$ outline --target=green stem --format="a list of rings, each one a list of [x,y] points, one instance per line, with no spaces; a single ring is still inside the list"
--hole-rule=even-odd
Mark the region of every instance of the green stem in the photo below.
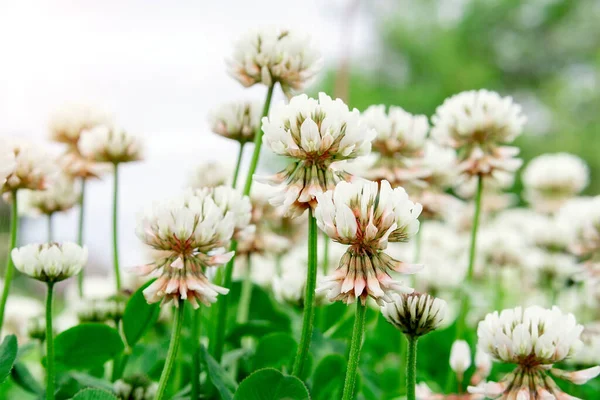
[[[125,353],[116,357],[113,362],[113,369],[111,377],[111,381],[114,382],[119,379],[120,379],[123,374],[130,356],[130,349],[126,349]]]
[[[407,356],[408,346],[408,338],[404,335],[402,334],[401,336],[399,352],[399,359],[401,360],[405,360]],[[402,385],[406,383],[406,369],[404,368],[400,368],[399,375],[399,380],[400,384],[402,387],[402,390],[406,390],[404,386],[403,387]]]
[[[253,176],[257,167],[258,161],[260,156],[260,152],[262,144],[262,140],[263,132],[259,122],[259,126],[255,133],[254,142],[254,149],[251,161],[247,175],[244,188],[243,195],[249,195],[253,181]],[[263,108],[262,117],[268,116],[271,101],[274,88],[274,84],[268,87],[266,99]]]
[[[116,287],[116,292],[119,293],[121,289],[121,280],[119,266],[118,238],[118,187],[119,183],[118,164],[114,163],[114,168],[113,193],[112,227],[113,239],[113,264],[115,277]]]
[[[48,243],[53,242],[53,213],[51,213],[47,215],[47,241],[50,242]]]
[[[252,268],[251,259],[248,255],[247,267],[242,285],[238,309],[236,320],[238,324],[242,324],[247,322],[249,314],[251,298],[252,298],[252,290],[253,286],[251,274]]]
[[[352,400],[354,397],[354,391],[360,355],[364,333],[364,326],[367,307],[359,300],[357,303],[356,313],[351,341],[349,357],[346,374],[342,398],[342,400]]]
[[[408,348],[406,370],[407,400],[416,400],[415,390],[416,386],[417,356],[417,349],[418,337],[414,336],[407,337],[408,341]]]
[[[191,335],[195,348],[193,349],[192,358],[191,381],[191,400],[198,400],[200,397],[200,344],[199,346],[200,338],[201,310],[201,307],[196,310],[193,310],[193,318],[191,330]]]
[[[329,261],[329,246],[330,238],[325,234],[323,234],[323,245],[322,266],[322,271],[323,275],[327,275],[328,271]]]
[[[168,382],[176,357],[179,344],[184,314],[185,302],[184,300],[179,300],[179,304],[174,316],[171,338],[166,360],[160,377],[159,386],[155,396],[155,400],[161,400],[164,398]]]
[[[46,374],[47,378],[46,393],[46,400],[54,400],[55,384],[54,353],[53,325],[52,320],[53,292],[54,282],[48,282],[47,287],[46,308],[46,312],[45,316],[46,320],[46,349],[47,347],[46,356]]]
[[[16,190],[11,193],[12,197],[11,211],[10,234],[9,245],[7,259],[7,265],[4,280],[4,285],[2,295],[0,302],[0,330],[3,325],[5,308],[9,293],[11,283],[14,273],[14,266],[11,255],[12,249],[16,248],[18,224],[19,222],[18,218],[17,197],[17,192]]]
[[[81,192],[79,200],[79,213],[77,243],[79,246],[83,246],[84,227],[85,207],[85,200],[86,178],[82,176],[81,181]],[[78,276],[78,288],[79,296],[83,297],[84,293],[83,284],[84,273],[84,269],[82,268]]]
[[[246,143],[240,143],[240,146],[238,154],[235,168],[232,183],[232,188],[236,188],[240,170],[242,160],[243,156],[243,151],[245,144]]]
[[[292,375],[297,377],[302,375],[305,363],[308,356],[314,326],[313,326],[315,310],[315,292],[317,273],[318,262],[317,253],[317,245],[318,236],[316,220],[313,215],[313,211],[309,207],[308,225],[309,223],[308,238],[308,263],[306,284],[305,291],[302,331],[297,353],[293,367]]]
[[[424,221],[421,221],[419,229],[415,235],[415,246],[414,263],[417,264],[420,262],[421,255],[422,239],[422,232],[424,224]]]
[[[472,227],[468,269],[467,282],[471,283],[473,279],[475,259],[476,255],[477,236],[480,217],[481,207],[481,203],[483,187],[483,178],[480,174],[477,179],[477,188],[475,198],[475,208]]]

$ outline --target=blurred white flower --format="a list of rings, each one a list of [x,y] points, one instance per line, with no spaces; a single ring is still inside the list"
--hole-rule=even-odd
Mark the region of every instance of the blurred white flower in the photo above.
[[[0,189],[0,193],[6,193],[13,192],[20,189],[45,190],[48,184],[59,170],[55,166],[55,161],[46,151],[43,147],[36,146],[32,143],[28,143],[20,141],[8,141],[2,144],[9,146],[6,148],[14,154],[14,163],[10,157],[5,158],[5,164],[0,168],[8,172],[6,179]],[[9,171],[9,167],[13,166]]]
[[[353,159],[368,154],[371,148],[371,140],[375,133],[362,124],[358,110],[349,110],[347,105],[340,99],[333,100],[324,93],[320,93],[318,100],[302,95],[292,98],[289,104],[283,104],[274,107],[269,117],[263,118],[264,141],[274,153],[291,158],[291,162],[287,168],[272,177],[261,179],[266,183],[279,186],[281,192],[270,201],[274,205],[282,205],[292,215],[298,215],[308,208],[316,206],[316,198],[318,194],[335,187],[337,182],[350,180],[351,176],[346,172],[337,169],[333,163]]]
[[[209,114],[209,121],[212,132],[222,136],[239,142],[242,144],[253,141],[256,132],[260,125],[260,120],[262,113],[262,106],[261,102],[253,101],[239,101],[222,104]]]
[[[158,388],[158,384],[149,380],[147,377],[134,375],[115,381],[113,384],[113,390],[117,396],[118,399],[133,400],[151,400],[155,398]]]
[[[596,323],[586,324],[582,333],[581,338],[583,345],[583,349],[575,354],[568,362],[577,366],[583,366],[596,365],[600,364],[600,322],[594,322]]]
[[[233,172],[231,165],[217,161],[206,161],[208,162],[203,162],[196,166],[189,179],[188,180],[188,186],[194,189],[209,188],[224,185],[229,185]]]
[[[31,244],[18,248],[12,249],[11,256],[15,266],[19,271],[35,279],[46,282],[58,282],[78,274],[87,262],[88,254],[87,248],[83,247],[71,242],[58,243]]]
[[[477,263],[480,266],[494,267],[498,268],[531,269],[535,266],[538,259],[535,254],[531,251],[532,247],[528,244],[526,239],[521,232],[502,228],[491,225],[482,229],[479,234],[479,247]]]
[[[4,140],[0,140],[0,188],[3,186],[7,179],[13,172],[16,166],[15,153],[11,148],[9,144]]]
[[[156,203],[141,217],[136,230],[137,235],[141,241],[156,250],[153,262],[136,268],[137,272],[143,275],[151,274],[159,278],[144,290],[144,295],[149,304],[163,300],[164,304],[172,300],[177,307],[180,299],[189,301],[195,308],[199,307],[197,300],[207,305],[215,302],[218,294],[228,294],[228,289],[212,284],[207,278],[204,272],[204,268],[223,265],[232,258],[233,253],[224,253],[233,235],[236,224],[235,210],[223,211],[224,204],[217,204],[209,191],[197,191],[187,190],[181,196],[165,201]]]
[[[115,322],[120,320],[123,316],[126,304],[126,298],[122,298],[117,296],[110,296],[112,297],[101,299],[85,299],[79,302],[76,311],[78,319],[81,323],[92,322],[104,323],[105,322]]]
[[[70,209],[78,202],[80,194],[73,179],[63,174],[61,174],[49,184],[46,190],[23,190],[18,192],[19,200],[19,206],[23,213],[31,215],[51,215],[56,212],[62,212]]]
[[[578,224],[572,222],[572,225],[575,225],[576,232],[574,240],[570,246],[570,250],[577,255],[597,262],[600,261],[600,196],[596,196],[590,201],[588,213],[586,218]]]
[[[306,247],[300,246],[294,249],[281,260],[282,270],[281,275],[275,275],[272,279],[272,290],[275,297],[279,302],[283,302],[298,307],[303,307],[304,302],[307,272],[307,254]],[[315,298],[316,305],[321,305],[327,302],[326,296],[321,292],[317,292]],[[321,284],[323,280],[323,273],[319,269],[317,272],[317,285]]]
[[[323,63],[320,55],[316,48],[312,45],[309,37],[294,31],[270,27],[249,31],[239,40],[235,44],[234,52],[231,58],[227,60],[228,69],[231,76],[238,80],[243,86],[248,87],[258,83],[268,86],[279,83],[284,91],[288,96],[293,91],[301,91],[321,69]]]
[[[395,291],[409,293],[413,290],[390,278],[389,272],[414,273],[422,266],[408,264],[394,259],[384,252],[389,242],[405,242],[415,235],[419,228],[418,218],[421,211],[421,206],[410,201],[403,188],[392,189],[387,181],[380,182],[354,183],[340,182],[333,191],[328,191],[317,196],[318,204],[314,214],[320,229],[336,242],[349,246],[335,272],[326,279],[327,283],[322,286],[321,290],[329,290],[329,299],[351,303],[358,299],[365,303],[368,296],[374,298],[378,303],[391,301],[390,294]]]
[[[450,354],[450,358],[449,363],[452,370],[456,373],[461,381],[464,373],[471,365],[471,352],[469,346],[467,342],[463,340],[455,340],[452,345]]]
[[[547,371],[555,364],[573,356],[584,346],[580,338],[584,326],[578,325],[573,314],[564,314],[556,307],[546,309],[536,306],[532,306],[525,309],[518,307],[488,314],[478,327],[479,346],[496,360],[506,363],[517,364],[516,369],[505,377],[496,387],[497,396],[503,395],[507,398],[519,398],[524,393],[529,394],[532,388],[538,393],[559,398],[568,398],[548,375]],[[553,368],[549,371],[557,377],[581,384],[600,374],[600,366],[588,370],[573,372],[566,372]],[[481,393],[482,388],[469,387],[470,392]]]
[[[110,124],[109,116],[87,105],[79,104],[64,105],[52,115],[49,123],[49,127],[51,135],[51,139],[55,141],[68,144],[72,146],[76,146],[83,131],[88,130],[100,125]]]
[[[555,154],[543,154],[530,161],[523,173],[522,178],[525,190],[525,198],[536,209],[543,212],[555,212],[563,205],[565,201],[579,194],[589,183],[589,169],[586,163],[580,158],[574,155],[566,153],[557,153]]]
[[[31,319],[40,317],[44,312],[44,306],[40,301],[31,297],[27,297],[16,294],[11,294],[8,298],[6,303],[4,320],[1,332],[2,337],[3,337],[9,334],[16,334],[19,344],[26,342],[27,338],[27,329],[29,322]]]
[[[410,294],[391,294],[392,301],[381,306],[381,311],[385,319],[406,335],[412,337],[419,337],[439,328],[445,316],[447,305],[443,299],[436,298],[424,293],[412,293]]]
[[[79,142],[79,150],[83,156],[96,162],[117,164],[127,162],[138,161],[142,159],[142,146],[140,140],[121,129],[102,125],[83,132]]]
[[[492,366],[492,360],[490,356],[486,352],[482,350],[478,347],[475,354],[475,364],[476,370],[471,379],[471,384],[476,385],[487,378],[491,372]]]

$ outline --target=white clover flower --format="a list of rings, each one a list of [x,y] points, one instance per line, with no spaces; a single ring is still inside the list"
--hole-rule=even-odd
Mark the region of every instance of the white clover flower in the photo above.
[[[154,255],[154,262],[136,268],[140,274],[158,276],[157,280],[144,290],[144,296],[149,303],[161,301],[166,303],[172,300],[178,305],[178,299],[187,300],[195,307],[199,307],[197,300],[207,305],[215,302],[218,294],[228,294],[228,289],[212,284],[207,278],[204,271],[207,267],[219,266],[228,262],[233,256],[233,252],[224,253],[233,235],[236,224],[234,212],[222,210],[223,205],[216,202],[209,191],[197,191],[187,190],[180,196],[173,199],[157,203],[141,217],[136,230],[137,235],[141,241],[157,251]]]
[[[544,154],[531,160],[523,172],[522,178],[525,189],[525,198],[535,208],[543,212],[555,212],[563,205],[565,201],[579,194],[589,183],[589,169],[586,163],[580,158],[574,155],[566,153],[557,153],[555,154]]]
[[[256,132],[260,126],[260,120],[262,113],[262,103],[255,101],[240,101],[222,104],[209,114],[209,121],[212,132],[227,138],[240,142],[242,144],[253,141]]]
[[[208,162],[203,162],[196,166],[196,167],[188,179],[188,186],[194,189],[210,188],[225,185],[230,185],[230,181],[233,174],[233,170],[229,164],[224,163],[217,161],[206,161]]]
[[[531,251],[532,247],[528,244],[526,239],[521,232],[501,228],[501,227],[490,226],[481,230],[479,236],[479,248],[478,263],[485,265],[502,268],[529,269],[533,268],[538,260],[535,254]]]
[[[211,197],[216,205],[221,209],[223,213],[231,213],[234,221],[234,238],[238,239],[242,239],[246,236],[252,234],[255,230],[255,226],[251,224],[252,212],[252,206],[249,197],[243,195],[240,191],[228,186],[220,186],[212,188],[205,188],[197,190],[196,194],[202,197],[207,196]]]
[[[81,247],[74,243],[70,242],[58,243],[32,244],[13,249],[11,253],[11,256],[15,266],[19,271],[35,279],[46,282],[58,282],[78,274],[87,262],[88,252],[86,247]]]
[[[452,345],[450,354],[450,358],[449,363],[452,370],[456,373],[460,381],[466,370],[468,370],[471,365],[471,351],[467,342],[463,340],[455,340]]]
[[[105,322],[115,322],[122,319],[125,309],[127,299],[117,295],[102,299],[85,299],[79,302],[76,311],[77,317],[81,323],[92,322],[104,323]]]
[[[57,171],[52,157],[43,148],[30,143],[15,141],[5,143],[8,148],[14,154],[14,163],[9,156],[6,162],[2,167],[8,174],[3,184],[0,188],[0,193],[7,193],[16,191],[20,189],[43,190],[47,187],[48,182],[52,180]],[[12,166],[10,172],[8,166]]]
[[[16,163],[15,156],[14,152],[9,145],[5,140],[1,140],[0,143],[0,188],[3,186],[9,176],[13,173]]]
[[[110,119],[106,114],[86,105],[78,104],[64,106],[53,114],[50,120],[49,125],[52,140],[74,146],[76,146],[82,133],[97,126],[102,125],[110,124]]]
[[[44,313],[44,307],[42,303],[35,298],[12,294],[8,298],[6,304],[3,326],[1,332],[3,337],[9,334],[14,334],[17,336],[19,343],[23,343],[26,341],[28,324],[31,319],[38,317]]]
[[[113,383],[113,390],[119,399],[134,400],[151,400],[155,398],[158,388],[158,384],[149,380],[147,377],[134,375],[135,376],[130,376],[124,379],[119,379]]]
[[[591,259],[591,261],[600,261],[600,196],[597,196],[589,202],[589,208],[586,219],[578,223],[579,224],[571,222],[572,225],[575,225],[576,233],[573,241],[570,246],[570,250],[575,254],[579,256]]]
[[[56,212],[60,212],[68,210],[74,206],[79,201],[80,192],[75,186],[73,179],[63,174],[61,174],[50,184],[46,190],[25,190],[19,191],[19,206],[22,207],[24,213],[32,215],[51,215]]]
[[[263,118],[264,141],[274,153],[291,158],[291,163],[287,168],[272,177],[264,179],[265,183],[281,186],[280,194],[270,201],[275,205],[281,205],[293,215],[300,214],[309,207],[314,207],[316,196],[326,190],[333,189],[338,182],[351,179],[349,174],[336,168],[333,164],[340,161],[349,160],[368,154],[371,148],[371,140],[375,133],[362,124],[358,110],[349,110],[347,105],[340,99],[333,100],[324,93],[320,93],[318,100],[302,95],[292,98],[289,104],[284,104],[274,107],[270,116]]]
[[[294,31],[272,27],[265,28],[248,32],[236,43],[232,57],[227,62],[229,74],[246,87],[259,83],[269,86],[279,83],[285,93],[289,95],[293,91],[299,91],[303,89],[321,68],[323,63],[320,54],[312,44],[309,37]]]
[[[381,306],[381,311],[386,320],[406,335],[413,337],[419,337],[439,328],[443,321],[446,313],[447,305],[444,300],[436,298],[424,293],[413,293],[409,294],[391,294],[392,301]]]
[[[142,146],[140,140],[121,129],[102,125],[83,132],[79,142],[79,150],[83,156],[96,162],[116,164],[126,162],[138,161],[142,159]]]
[[[274,296],[277,301],[289,304],[298,307],[303,307],[305,294],[307,271],[307,258],[306,247],[300,246],[293,250],[280,261],[283,268],[281,275],[276,275],[272,277],[272,289]],[[316,305],[324,305],[327,301],[326,296],[321,292],[317,292],[315,299]],[[322,284],[324,276],[322,272],[318,269],[317,274],[317,285]]]
[[[564,314],[556,307],[545,309],[536,305],[524,309],[519,307],[489,314],[480,322],[477,330],[479,341],[478,346],[496,360],[506,363],[517,364],[517,368],[499,383],[493,383],[495,391],[495,398],[500,396],[504,399],[517,398],[532,393],[559,398],[568,398],[547,374],[548,369],[554,375],[577,384],[582,384],[600,374],[600,367],[574,372],[567,372],[552,368],[553,364],[560,362],[575,355],[584,346],[580,338],[584,326],[578,325],[573,314]],[[471,393],[484,393],[492,398],[491,393],[482,392],[483,388],[469,387]]]
[[[390,277],[389,272],[414,273],[422,266],[408,264],[394,259],[384,252],[389,242],[407,242],[419,229],[418,217],[421,211],[421,206],[410,201],[403,188],[392,189],[387,180],[380,183],[368,182],[364,184],[341,182],[334,189],[317,196],[318,204],[314,214],[319,228],[335,241],[350,246],[340,260],[339,266],[333,274],[325,280],[329,281],[320,289],[329,291],[329,300],[341,300],[350,304],[359,298],[364,303],[369,295],[379,302],[392,300],[390,294],[395,291],[409,293],[413,291]]]
[[[83,156],[77,148],[70,148],[58,158],[58,164],[63,172],[70,177],[87,179],[92,178],[97,178],[106,173],[111,172],[112,168],[111,164],[97,162],[87,157]]]
[[[502,146],[502,144],[510,143],[521,134],[526,120],[521,111],[521,107],[513,102],[511,97],[502,97],[497,93],[485,90],[462,92],[445,100],[443,104],[436,109],[436,113],[432,118],[433,126],[431,132],[432,137],[441,144],[458,149],[461,161],[460,170],[470,175],[488,175],[500,171],[514,172],[521,166],[521,160],[514,158],[519,152],[518,148]]]

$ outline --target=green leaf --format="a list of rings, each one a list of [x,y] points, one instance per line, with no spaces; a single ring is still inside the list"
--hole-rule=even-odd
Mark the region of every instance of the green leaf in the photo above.
[[[18,349],[17,340],[15,335],[7,335],[0,346],[0,383],[4,382],[10,373],[16,358]]]
[[[26,391],[33,394],[43,394],[44,390],[42,387],[31,374],[28,369],[23,363],[19,362],[15,363],[11,373],[12,380],[19,386]]]
[[[104,390],[98,389],[84,389],[76,394],[71,400],[117,400],[117,397],[110,393]]]
[[[141,287],[133,294],[127,303],[123,317],[123,330],[128,346],[132,347],[140,340],[148,329],[155,324],[159,316],[160,310],[159,303],[148,304],[143,294],[143,290],[153,282],[153,280]]]
[[[58,335],[55,339],[55,356],[56,362],[67,368],[74,369],[89,369],[103,364],[123,351],[124,345],[119,334],[115,329],[103,324],[95,323],[89,323],[76,326],[65,331]]]
[[[292,376],[286,376],[279,371],[271,368],[267,368],[255,372],[245,379],[240,385],[233,398],[235,400],[310,400],[309,392],[303,382],[297,378]]]
[[[237,389],[237,384],[215,360],[210,355],[207,351],[204,346],[201,346],[200,351],[201,356],[207,368],[208,377],[218,391],[222,400],[229,400],[233,399],[233,392]]]
[[[70,374],[82,387],[87,388],[93,388],[102,389],[108,391],[112,391],[113,387],[112,383],[102,379],[83,373],[74,372]]]
[[[298,347],[296,342],[290,335],[283,333],[272,333],[262,338],[258,343],[253,360],[253,366],[255,370],[268,367],[272,367],[280,370],[284,368],[290,371]]]
[[[342,356],[338,354],[330,354],[321,360],[314,371],[312,383],[312,391],[314,400],[326,400],[330,399],[341,398],[344,382],[347,365],[346,359]]]
[[[282,329],[280,325],[273,324],[272,322],[264,320],[255,320],[242,324],[236,325],[227,336],[226,340],[236,346],[239,346],[243,337],[248,336],[260,338],[270,333],[279,332],[287,332],[286,330]]]

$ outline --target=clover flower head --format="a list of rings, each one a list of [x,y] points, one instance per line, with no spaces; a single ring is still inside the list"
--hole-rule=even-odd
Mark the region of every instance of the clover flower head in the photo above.
[[[424,293],[414,293],[401,295],[395,294],[391,295],[393,301],[385,304],[381,307],[381,311],[387,321],[408,336],[419,337],[439,328],[445,316],[447,305],[444,300],[436,298]]]
[[[196,193],[201,196],[208,196],[212,198],[215,204],[219,206],[223,213],[231,213],[234,219],[234,238],[241,239],[255,231],[255,226],[251,224],[252,212],[252,205],[248,196],[244,196],[240,191],[228,186],[218,186],[211,188],[205,188],[197,190]]]
[[[7,175],[5,180],[0,179],[3,184],[0,188],[0,193],[4,193],[13,192],[21,189],[42,190],[46,189],[47,185],[55,176],[58,171],[54,164],[54,160],[43,148],[30,143],[19,141],[8,141],[4,143],[9,151],[13,153],[13,157],[6,155],[2,166],[0,164],[0,172]]]
[[[58,243],[31,244],[18,248],[12,249],[11,256],[15,266],[19,271],[35,279],[46,282],[58,282],[78,274],[87,262],[88,254],[87,248],[83,247],[71,242]]]
[[[80,194],[72,178],[66,175],[61,174],[53,181],[48,186],[46,190],[24,190],[19,192],[20,199],[18,204],[23,204],[23,209],[25,213],[35,215],[43,214],[46,215],[51,215],[56,212],[62,212],[70,209],[78,202]]]
[[[211,112],[209,116],[209,121],[212,132],[229,139],[235,140],[243,144],[253,141],[256,132],[260,125],[260,120],[262,112],[262,103],[254,101],[237,101],[223,104]]]
[[[51,140],[68,144],[72,146],[76,146],[82,133],[97,126],[102,125],[110,124],[109,116],[104,113],[87,105],[79,104],[64,105],[52,115],[49,123],[49,127],[51,135]]]
[[[104,125],[100,125],[82,133],[79,143],[79,149],[82,155],[87,158],[96,162],[117,164],[127,162],[138,161],[142,159],[142,148],[140,140],[121,129]]]

